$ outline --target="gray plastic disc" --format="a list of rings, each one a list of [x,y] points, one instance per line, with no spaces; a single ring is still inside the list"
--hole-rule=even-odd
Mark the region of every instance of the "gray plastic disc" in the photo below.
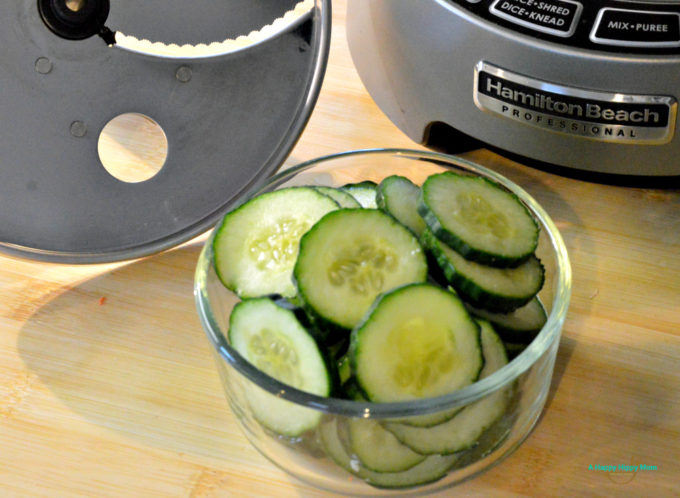
[[[0,64],[0,251],[32,259],[73,263],[107,262],[144,256],[176,245],[214,226],[235,197],[266,179],[286,158],[303,129],[318,95],[327,58],[330,32],[330,1],[319,0],[307,22],[262,44],[225,57],[182,62],[139,55],[109,47],[97,36],[80,41],[65,40],[50,32],[40,18],[35,1],[11,0],[0,15],[0,37],[3,42]],[[208,43],[247,32],[272,21],[296,3],[282,0],[217,2],[208,0],[190,2],[159,0],[134,1],[113,2],[106,26],[157,41],[183,43]],[[158,174],[141,183],[125,183],[111,176],[101,164],[97,150],[100,132],[111,119],[124,113],[141,113],[158,122],[168,139],[168,158]],[[187,83],[175,77],[180,64],[189,67],[192,77]]]

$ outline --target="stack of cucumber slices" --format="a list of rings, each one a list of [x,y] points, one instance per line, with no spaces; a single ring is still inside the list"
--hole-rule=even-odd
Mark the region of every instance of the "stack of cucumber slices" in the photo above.
[[[493,373],[508,363],[508,354],[517,355],[535,336],[546,322],[546,312],[536,296],[544,283],[544,268],[535,254],[539,227],[522,202],[513,194],[487,179],[446,172],[432,175],[419,187],[402,176],[389,176],[378,184],[368,181],[336,188],[311,186],[285,188],[257,196],[225,216],[213,239],[216,273],[225,286],[241,298],[231,314],[228,340],[241,356],[263,372],[285,384],[313,394],[382,403],[419,400],[449,394]],[[510,385],[466,407],[389,420],[332,416],[288,402],[257,388],[246,395],[254,417],[267,432],[294,442],[301,438],[316,441],[334,462],[374,486],[391,488],[421,485],[443,477],[464,452],[478,445],[483,435],[507,413],[514,390]]]

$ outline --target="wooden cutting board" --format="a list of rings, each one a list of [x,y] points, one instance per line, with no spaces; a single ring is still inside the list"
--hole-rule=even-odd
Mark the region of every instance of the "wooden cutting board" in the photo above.
[[[123,496],[127,497],[328,496],[290,478],[255,451],[240,432],[225,401],[209,347],[195,313],[192,292],[193,273],[202,237],[175,250],[133,262],[80,267],[43,264],[0,257],[0,496]],[[466,156],[498,171],[526,188],[556,221],[566,241],[574,272],[573,299],[564,330],[546,410],[534,431],[518,451],[492,470],[454,490],[471,496],[680,496],[680,191],[649,190],[599,185],[560,177],[525,167],[483,150]],[[353,68],[344,37],[345,1],[335,0],[331,55],[324,86],[309,125],[286,165],[329,153],[368,147],[418,147],[394,127],[370,99]],[[589,466],[643,464],[657,467],[622,479]],[[109,147],[123,147],[136,139],[133,128],[124,124],[110,136]]]

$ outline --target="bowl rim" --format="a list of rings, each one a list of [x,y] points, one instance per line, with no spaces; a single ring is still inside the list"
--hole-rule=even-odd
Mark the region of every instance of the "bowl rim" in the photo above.
[[[543,226],[555,253],[557,273],[556,290],[551,311],[544,326],[538,335],[523,352],[502,368],[491,375],[464,388],[442,396],[399,402],[379,403],[323,397],[302,391],[282,383],[262,372],[252,365],[230,346],[212,313],[207,296],[207,277],[212,257],[212,243],[215,231],[207,239],[199,257],[195,275],[194,296],[200,321],[214,349],[223,360],[256,385],[276,396],[302,406],[326,413],[360,418],[393,418],[428,414],[469,404],[510,383],[527,370],[559,339],[568,308],[571,294],[571,269],[565,244],[558,229],[548,214],[529,193],[502,175],[481,165],[458,156],[428,151],[400,148],[373,148],[347,151],[322,156],[301,163],[278,173],[234,200],[228,211],[232,210],[258,194],[275,188],[300,173],[322,163],[359,155],[387,155],[419,160],[426,160],[447,166],[453,166],[485,176],[500,184],[518,196]]]

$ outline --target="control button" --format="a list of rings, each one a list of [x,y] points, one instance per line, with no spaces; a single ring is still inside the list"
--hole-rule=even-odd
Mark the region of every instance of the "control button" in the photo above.
[[[590,35],[591,42],[601,44],[632,47],[680,47],[680,14],[671,12],[644,11],[609,8],[604,8],[599,11],[593,30]]]
[[[570,0],[496,0],[489,9],[491,14],[516,24],[541,32],[562,37],[570,37],[576,30],[577,22],[582,10],[582,3]]]

